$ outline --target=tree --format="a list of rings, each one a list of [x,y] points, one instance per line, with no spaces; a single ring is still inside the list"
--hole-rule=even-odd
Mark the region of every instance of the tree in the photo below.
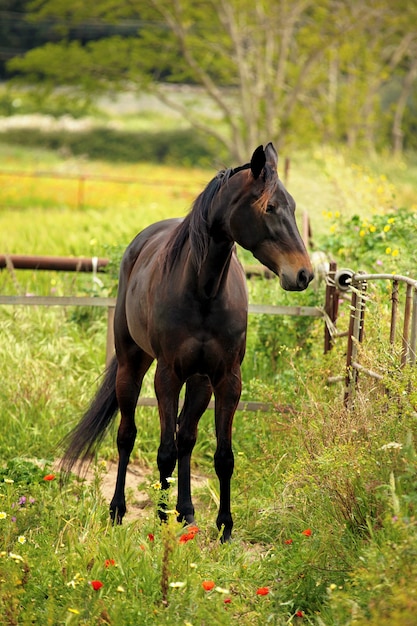
[[[91,95],[104,91],[131,88],[153,92],[164,102],[182,114],[193,127],[211,135],[223,144],[237,161],[244,159],[258,143],[272,140],[279,147],[292,141],[297,133],[306,142],[325,138],[333,140],[346,136],[352,146],[365,135],[369,144],[374,141],[380,105],[380,88],[406,58],[404,43],[410,35],[411,26],[407,18],[416,11],[403,0],[399,4],[381,0],[319,0],[100,0],[93,4],[69,3],[65,0],[35,0],[30,19],[55,19],[63,40],[58,43],[50,43],[10,62],[9,68],[36,83],[48,81],[51,86],[70,85]],[[69,35],[74,26],[85,22],[111,24],[117,33],[86,43],[71,41]],[[199,87],[211,104],[209,112],[202,111],[197,101],[177,99],[165,87],[167,83],[187,83]],[[136,28],[136,35],[120,34],[118,30],[127,21]],[[402,100],[406,100],[414,81],[414,73],[410,72]],[[400,104],[396,116],[402,118]]]

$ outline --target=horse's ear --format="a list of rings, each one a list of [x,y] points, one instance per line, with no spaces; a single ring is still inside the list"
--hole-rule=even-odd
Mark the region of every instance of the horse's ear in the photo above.
[[[278,161],[278,156],[276,151],[272,143],[268,143],[265,149],[265,153],[266,161],[271,165],[273,169],[277,169]]]
[[[250,165],[253,176],[256,180],[258,178],[261,172],[264,167],[266,162],[266,158],[264,150],[262,145],[257,147],[252,156]]]

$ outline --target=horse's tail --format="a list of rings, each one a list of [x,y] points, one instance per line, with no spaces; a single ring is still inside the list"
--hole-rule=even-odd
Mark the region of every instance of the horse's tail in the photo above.
[[[114,356],[104,375],[104,379],[95,396],[89,408],[79,423],[65,438],[63,443],[66,450],[60,464],[60,468],[64,475],[68,474],[77,462],[81,464],[85,462],[95,448],[99,445],[116,414],[118,409],[118,404],[116,396],[116,377],[118,364],[115,356]]]

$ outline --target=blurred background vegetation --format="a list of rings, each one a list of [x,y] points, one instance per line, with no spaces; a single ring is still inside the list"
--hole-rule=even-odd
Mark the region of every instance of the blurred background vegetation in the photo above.
[[[271,139],[278,148],[288,151],[314,144],[347,145],[350,149],[370,152],[387,150],[396,154],[417,149],[417,29],[417,2],[373,0],[364,3],[357,0],[281,0],[253,2],[246,0],[197,1],[183,0],[144,0],[140,2],[97,0],[93,5],[59,0],[1,0],[0,5],[0,75],[5,82],[0,93],[0,116],[41,112],[54,116],[70,115],[77,118],[94,113],[95,127],[107,124],[104,104],[122,106],[120,93],[129,98],[124,120],[99,134],[90,128],[72,134],[49,131],[43,134],[47,146],[64,145],[74,153],[104,157],[106,150],[115,158],[133,160],[184,160],[184,164],[247,160],[254,146]],[[39,142],[39,131],[24,132],[8,127],[2,129],[13,142]],[[143,103],[154,112],[150,124],[146,124]]]

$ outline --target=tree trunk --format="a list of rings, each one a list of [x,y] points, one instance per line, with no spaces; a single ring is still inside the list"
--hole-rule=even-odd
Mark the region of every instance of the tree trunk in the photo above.
[[[404,134],[402,128],[402,123],[404,114],[413,85],[417,77],[417,58],[415,55],[411,64],[404,78],[400,94],[396,104],[392,128],[392,133],[393,149],[394,155],[398,156],[401,155],[403,148],[403,138]]]

